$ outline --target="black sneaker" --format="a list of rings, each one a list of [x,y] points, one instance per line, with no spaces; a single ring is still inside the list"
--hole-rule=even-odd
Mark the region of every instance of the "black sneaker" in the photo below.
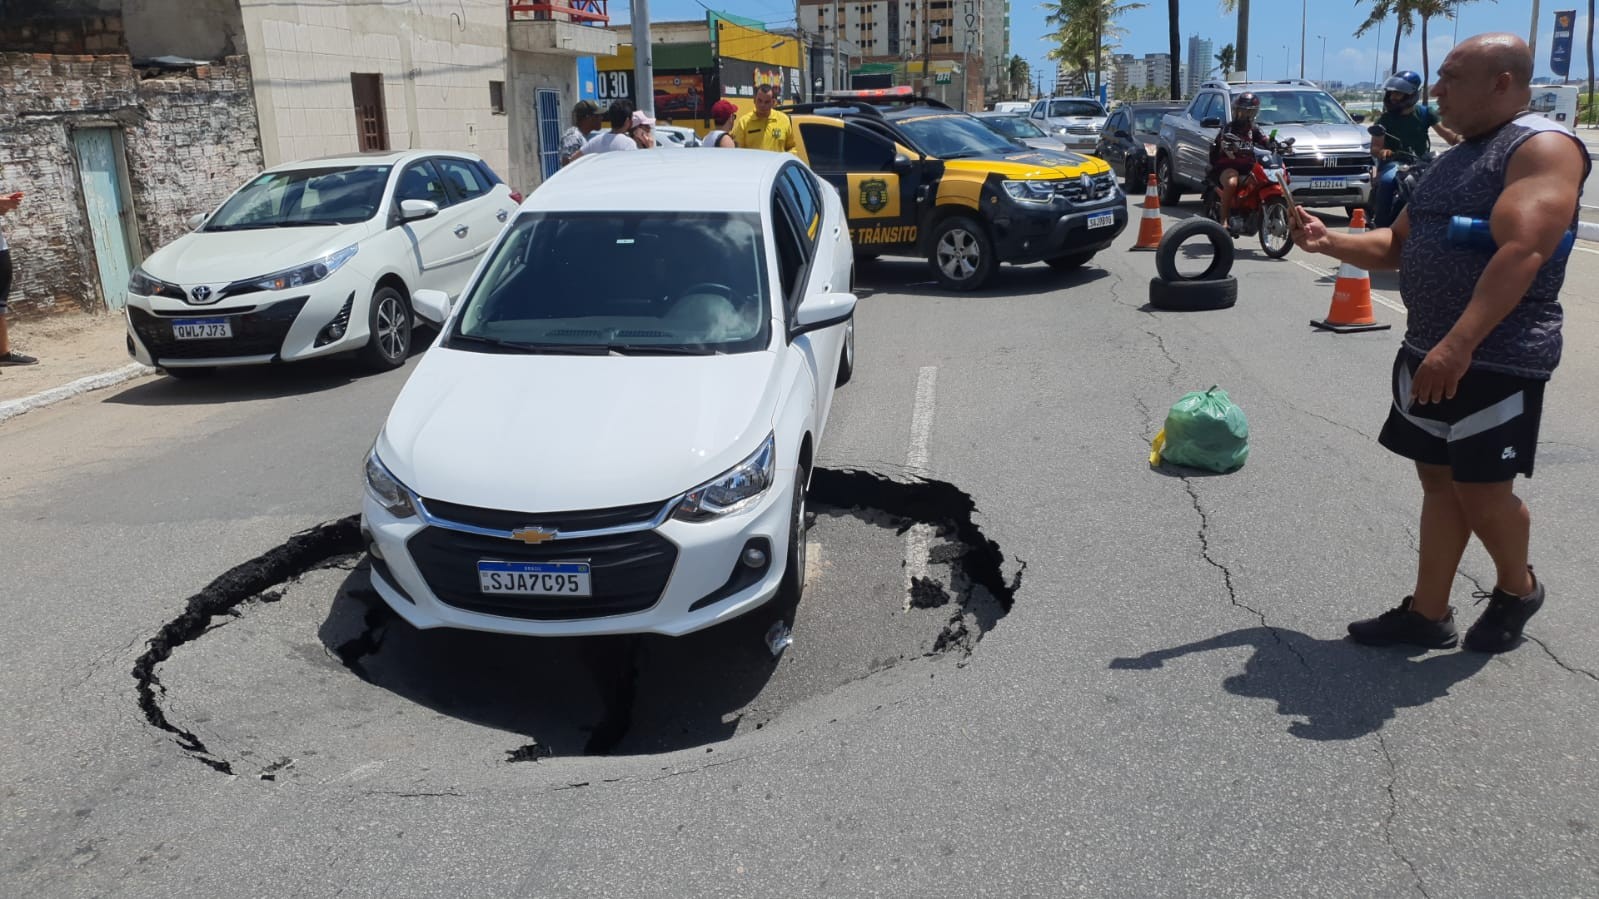
[[[1496,587],[1491,593],[1479,592],[1474,594],[1480,603],[1484,598],[1489,601],[1488,608],[1468,630],[1464,645],[1468,650],[1487,653],[1500,653],[1518,646],[1525,624],[1541,609],[1546,595],[1544,585],[1534,577],[1535,585],[1531,593],[1523,597],[1517,597]]]
[[[0,355],[0,365],[10,365],[14,366],[33,365],[39,361],[35,358],[15,351],[11,351],[3,355]]]
[[[1382,646],[1397,644],[1410,644],[1432,649],[1452,648],[1460,641],[1451,606],[1448,616],[1441,621],[1434,621],[1412,610],[1413,597],[1406,596],[1399,606],[1373,618],[1354,622],[1348,625],[1349,635],[1354,641],[1365,645]]]

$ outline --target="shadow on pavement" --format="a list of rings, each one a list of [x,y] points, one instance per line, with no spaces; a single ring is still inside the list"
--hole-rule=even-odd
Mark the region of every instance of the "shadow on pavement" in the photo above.
[[[1151,670],[1187,655],[1246,646],[1255,649],[1241,673],[1225,678],[1222,687],[1236,696],[1274,700],[1279,715],[1295,719],[1288,727],[1289,733],[1303,739],[1323,741],[1350,740],[1376,733],[1401,709],[1421,706],[1448,695],[1450,688],[1480,671],[1492,657],[1486,654],[1454,651],[1434,653],[1418,659],[1423,650],[1397,648],[1381,649],[1357,645],[1345,639],[1318,639],[1294,630],[1259,627],[1234,631],[1208,639],[1135,657],[1113,659],[1108,667],[1117,670]]]
[[[1103,251],[1081,268],[1067,272],[1059,272],[1042,263],[1023,265],[1001,265],[983,289],[968,292],[945,289],[934,278],[925,259],[909,257],[884,257],[858,261],[856,275],[857,289],[864,288],[872,294],[889,293],[913,296],[984,299],[1034,296],[1077,288],[1111,276],[1108,272],[1095,264],[1099,256],[1117,252],[1112,248]]]
[[[368,682],[443,715],[524,736],[530,741],[512,756],[513,761],[555,756],[656,753],[716,743],[731,738],[738,724],[737,713],[762,691],[778,665],[764,644],[763,633],[783,610],[775,603],[722,625],[680,638],[646,635],[570,638],[536,638],[451,629],[417,630],[391,611],[371,587],[365,564],[347,577],[317,634],[322,642],[351,671]]]

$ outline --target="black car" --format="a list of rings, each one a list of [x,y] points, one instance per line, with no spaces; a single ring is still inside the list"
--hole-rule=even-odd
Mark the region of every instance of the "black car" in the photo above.
[[[1162,118],[1168,113],[1181,111],[1185,105],[1168,101],[1124,103],[1110,115],[1101,131],[1094,154],[1108,162],[1113,170],[1123,177],[1126,191],[1130,194],[1142,192],[1149,173],[1154,171],[1152,162],[1155,157]]]

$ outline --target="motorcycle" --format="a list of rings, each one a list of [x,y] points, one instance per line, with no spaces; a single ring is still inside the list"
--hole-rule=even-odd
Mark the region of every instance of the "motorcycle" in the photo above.
[[[1234,230],[1241,236],[1259,235],[1262,250],[1270,259],[1283,258],[1292,248],[1291,217],[1294,204],[1290,191],[1288,173],[1282,158],[1292,153],[1293,137],[1282,143],[1273,139],[1271,150],[1254,146],[1244,139],[1231,134],[1221,136],[1225,150],[1231,156],[1239,155],[1245,146],[1254,150],[1255,161],[1251,170],[1240,177],[1232,209]],[[1203,199],[1204,215],[1222,224],[1220,210],[1220,185],[1214,176],[1207,177]]]
[[[1431,154],[1425,157],[1419,157],[1406,151],[1395,148],[1386,148],[1391,150],[1393,160],[1398,167],[1395,194],[1380,222],[1376,213],[1376,202],[1372,204],[1373,214],[1368,221],[1368,229],[1390,227],[1407,204],[1428,168],[1434,160]],[[1383,137],[1386,142],[1391,139],[1391,134],[1379,124],[1373,124],[1366,130],[1374,137]],[[1380,163],[1373,171],[1373,186],[1377,185],[1381,167]]]

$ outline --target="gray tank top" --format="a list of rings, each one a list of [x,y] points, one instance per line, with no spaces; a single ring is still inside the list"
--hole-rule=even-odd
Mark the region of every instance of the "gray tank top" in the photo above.
[[[1587,148],[1563,127],[1542,116],[1523,114],[1490,134],[1463,142],[1442,155],[1429,169],[1409,202],[1410,237],[1403,244],[1400,268],[1401,295],[1409,313],[1404,345],[1412,352],[1424,356],[1449,332],[1466,308],[1493,252],[1449,243],[1447,235],[1451,216],[1487,219],[1504,187],[1509,158],[1526,140],[1546,130],[1566,134],[1581,147],[1587,161]],[[1542,265],[1525,297],[1476,349],[1471,368],[1536,379],[1548,379],[1561,358],[1563,310],[1557,298],[1565,277],[1566,259],[1553,259]],[[1585,162],[1584,180],[1592,164]]]

